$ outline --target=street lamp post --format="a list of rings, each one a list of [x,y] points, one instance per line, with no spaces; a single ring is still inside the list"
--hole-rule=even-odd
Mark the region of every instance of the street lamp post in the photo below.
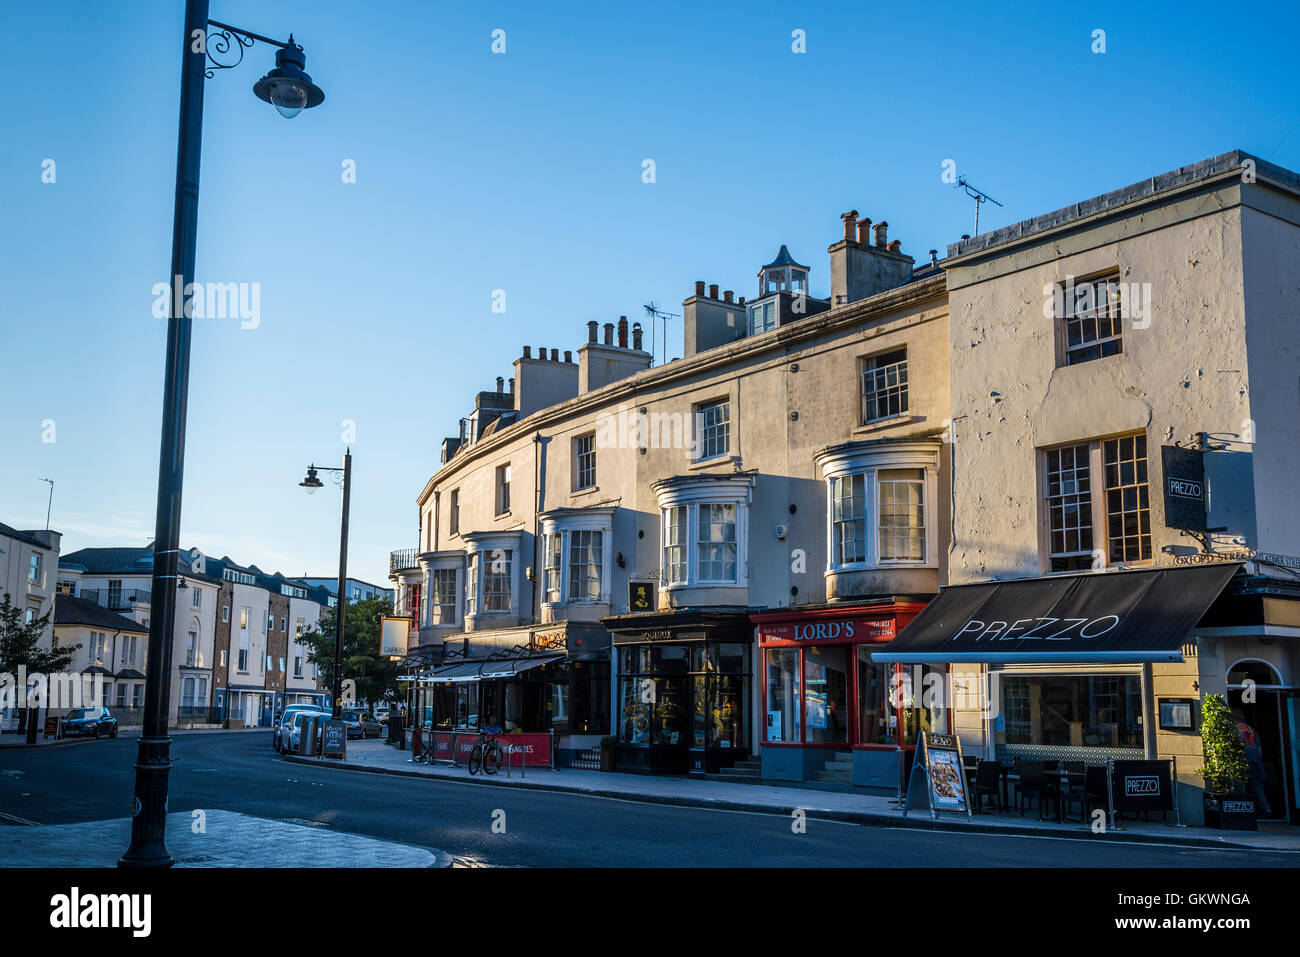
[[[174,291],[169,312],[151,594],[156,602],[150,622],[143,730],[138,743],[130,845],[118,863],[124,867],[168,867],[174,863],[164,844],[171,749],[167,721],[170,688],[172,639],[176,612],[176,596],[192,320],[183,299],[194,278],[204,82],[217,69],[232,68],[242,61],[244,51],[258,41],[278,47],[276,67],[255,84],[254,93],[287,117],[321,102],[325,96],[302,69],[306,62],[301,48],[292,42],[283,43],[208,19],[209,0],[187,0],[182,48],[182,66],[171,270]],[[239,58],[225,64],[216,56],[235,51]]]
[[[317,474],[321,470],[343,473],[340,549],[336,609],[336,637],[334,653],[333,681],[331,687],[332,703],[332,718],[341,719],[342,703],[342,669],[344,634],[347,600],[346,591],[346,573],[349,524],[351,461],[350,447],[345,452],[343,468],[319,467],[309,465],[306,478],[298,484],[312,491],[323,486]]]

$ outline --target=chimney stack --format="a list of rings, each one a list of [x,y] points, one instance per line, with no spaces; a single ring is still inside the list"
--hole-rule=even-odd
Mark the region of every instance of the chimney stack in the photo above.
[[[742,296],[737,300],[737,305],[744,306],[746,301],[746,298]]]
[[[572,362],[572,354],[571,350],[566,350],[564,353],[564,362],[571,364]]]
[[[595,320],[591,320],[587,322],[588,334],[588,343],[597,343],[598,339],[598,333],[599,323]]]
[[[709,298],[716,300],[718,299],[719,288],[717,284],[709,284],[708,291]]]
[[[640,322],[634,322],[632,328],[632,348],[638,351],[642,351],[642,340],[643,334]]]
[[[871,241],[870,232],[873,221],[869,218],[864,218],[857,223],[857,242],[863,245],[870,245]]]
[[[538,360],[545,361],[547,357],[546,347],[542,346],[538,348]]]
[[[628,348],[628,321],[626,316],[620,316],[618,324],[618,346],[621,348]]]
[[[613,346],[614,326],[613,322],[608,322],[603,325],[604,339],[604,345],[609,346]]]
[[[878,248],[885,248],[887,244],[887,229],[888,225],[886,221],[882,221],[873,227],[875,238],[875,246]]]
[[[525,344],[522,349],[522,357],[526,359],[531,358],[531,346]]]
[[[843,223],[844,237],[845,241],[853,241],[855,237],[855,229],[858,216],[857,210],[851,210],[842,214],[841,217]]]
[[[728,303],[732,303],[733,299],[733,291],[727,290],[723,292],[723,297],[724,301]]]
[[[552,362],[559,362],[559,352],[558,348],[552,348],[550,356]]]
[[[705,292],[705,281],[695,281],[694,288],[695,286],[695,294],[698,298],[704,296]]]
[[[895,253],[899,253],[901,249],[901,242],[898,240],[894,240],[889,242],[887,249],[890,252]]]

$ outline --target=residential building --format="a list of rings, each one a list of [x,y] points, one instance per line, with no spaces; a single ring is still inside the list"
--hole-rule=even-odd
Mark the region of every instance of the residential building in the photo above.
[[[63,593],[57,600],[53,619],[55,647],[77,647],[76,653],[66,672],[77,678],[81,699],[77,701],[65,699],[50,709],[53,714],[65,713],[72,708],[98,704],[110,708],[122,728],[142,725],[145,680],[148,652],[148,627],[131,618],[110,610],[97,602]]]
[[[393,601],[393,589],[348,577],[345,582],[348,601],[353,602],[381,598],[387,601]],[[320,588],[325,590],[330,597],[327,607],[334,607],[337,603],[337,576],[329,577],[304,576],[294,580],[304,584],[310,588]]]

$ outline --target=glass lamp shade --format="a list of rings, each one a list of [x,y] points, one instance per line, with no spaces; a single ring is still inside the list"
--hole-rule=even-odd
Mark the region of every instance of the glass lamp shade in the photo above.
[[[300,82],[288,79],[273,80],[270,86],[269,95],[271,103],[284,118],[292,119],[306,107],[308,100],[308,91]]]

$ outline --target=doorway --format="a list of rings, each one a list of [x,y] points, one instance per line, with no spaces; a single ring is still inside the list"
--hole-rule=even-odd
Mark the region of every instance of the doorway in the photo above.
[[[1270,807],[1270,814],[1259,813],[1261,820],[1293,820],[1297,818],[1294,779],[1296,773],[1292,719],[1296,704],[1295,691],[1282,687],[1279,674],[1267,663],[1260,661],[1243,661],[1233,666],[1228,673],[1228,705],[1239,711],[1258,736],[1265,776],[1264,787]]]

